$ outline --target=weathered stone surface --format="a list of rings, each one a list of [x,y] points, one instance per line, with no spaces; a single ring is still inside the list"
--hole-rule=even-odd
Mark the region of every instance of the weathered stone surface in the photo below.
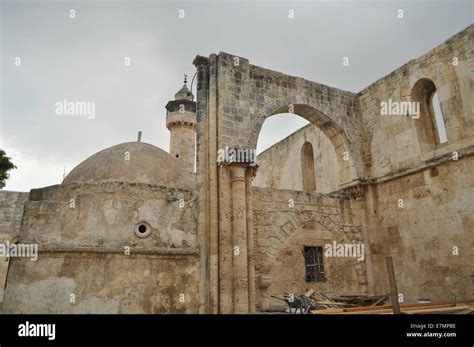
[[[0,312],[8,313],[196,313],[198,309],[198,250],[197,246],[194,193],[173,188],[136,183],[116,182],[71,183],[34,190],[25,204],[20,236],[21,243],[37,244],[39,248],[38,261],[34,262],[27,258],[11,258],[4,300],[0,307]],[[149,236],[141,238],[137,232],[138,225],[147,225]],[[71,294],[75,294],[75,303],[69,302]]]
[[[424,55],[413,60],[356,94],[255,66],[246,59],[222,52],[194,59],[197,70],[197,98],[195,111],[189,90],[182,88],[168,107],[168,125],[172,133],[172,149],[183,154],[185,164],[154,146],[138,143],[122,144],[100,152],[76,167],[61,185],[32,190],[26,203],[27,193],[0,192],[1,237],[5,239],[20,231],[20,242],[36,242],[41,247],[38,262],[16,257],[0,270],[0,280],[7,280],[5,296],[0,306],[1,313],[87,312],[104,313],[245,313],[281,307],[270,295],[286,293],[302,294],[308,287],[329,294],[386,294],[388,290],[385,256],[393,257],[398,290],[409,304],[421,297],[436,300],[473,298],[474,229],[474,106],[472,78],[474,25],[469,27]],[[217,164],[217,151],[226,147],[254,150],[264,120],[274,114],[292,112],[312,122],[261,154],[258,168],[247,163]],[[323,257],[324,281],[307,282],[303,247],[333,244],[363,244],[365,257]],[[381,101],[420,101],[420,118],[381,114]],[[431,101],[437,90],[449,141],[441,144],[435,132]],[[122,165],[126,149],[131,153],[132,167]],[[189,173],[196,153],[196,183]],[[184,113],[179,114],[179,100],[185,100]],[[310,178],[313,164],[315,184],[308,184]],[[301,153],[311,145],[314,154]],[[194,153],[194,130],[197,141]]]
[[[86,183],[112,181],[135,183],[142,183],[154,185],[161,185],[193,191],[195,190],[195,183],[193,178],[186,169],[182,162],[161,149],[153,145],[140,142],[129,142],[110,147],[95,154],[85,160],[73,169],[65,178],[64,183],[68,183],[81,182]]]
[[[152,314],[165,313],[196,313],[198,309],[198,295],[197,256],[135,255],[116,254],[76,253],[41,253],[38,262],[33,262],[27,259],[15,259],[11,261],[8,285],[6,290],[4,303],[0,305],[0,312],[5,313],[144,313]]]
[[[337,190],[340,183],[339,166],[334,148],[330,141],[316,126],[309,124],[266,150],[258,155],[258,161],[259,169],[252,185],[259,187],[269,187],[279,189],[303,190],[301,156],[301,152],[302,148],[305,143],[309,143],[313,146],[316,184],[316,192],[325,193],[329,193]]]
[[[325,197],[332,200],[333,209],[318,208],[311,201],[320,194],[316,193],[300,193],[288,190],[278,190],[267,188],[253,188],[254,228],[256,242],[256,265],[257,277],[266,277],[269,284],[259,290],[257,307],[262,310],[274,308],[282,304],[269,296],[285,293],[303,294],[308,287],[329,294],[339,294],[343,293],[354,294],[365,292],[361,285],[367,283],[365,261],[359,261],[354,258],[324,258],[324,266],[326,282],[307,283],[305,279],[305,263],[303,253],[304,246],[320,246],[324,248],[325,244],[340,243],[365,243],[364,237],[361,232],[361,221],[365,212],[362,205],[358,202],[350,202],[348,207],[346,201],[336,198]],[[268,196],[277,197],[286,203],[286,208],[275,208],[261,203]],[[287,206],[291,198],[294,202],[295,207]],[[364,272],[357,273],[356,268]],[[369,248],[367,244],[364,248]]]

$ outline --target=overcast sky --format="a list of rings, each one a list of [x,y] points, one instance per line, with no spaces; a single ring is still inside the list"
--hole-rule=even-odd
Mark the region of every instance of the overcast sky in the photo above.
[[[250,63],[354,92],[358,91],[412,59],[421,55],[472,23],[473,10],[471,1],[296,1],[196,1],[188,2],[139,1],[1,1],[1,72],[0,145],[19,167],[12,172],[5,189],[24,191],[61,182],[64,168],[69,171],[82,160],[100,150],[115,144],[136,140],[137,132],[143,129],[143,141],[169,150],[169,133],[165,126],[165,105],[182,85],[183,73],[193,76],[195,71],[191,61],[197,54],[206,56],[223,51],[248,58]],[[275,116],[266,121],[259,143],[259,151],[304,125],[306,121],[296,116]],[[64,100],[95,102],[95,118],[55,114],[55,103]],[[344,56],[349,57],[350,66],[344,68],[342,61]],[[287,18],[289,9],[294,9],[294,19]],[[124,66],[124,57],[130,57],[130,66]],[[404,19],[397,18],[399,9],[403,9]],[[180,10],[184,10],[184,19],[179,18]],[[75,12],[75,19],[70,18],[72,8]]]

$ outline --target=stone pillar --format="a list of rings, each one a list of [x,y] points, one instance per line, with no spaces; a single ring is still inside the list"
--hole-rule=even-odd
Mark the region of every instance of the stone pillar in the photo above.
[[[246,200],[247,208],[246,206],[247,234],[247,242],[248,264],[248,272],[249,290],[248,294],[249,298],[249,313],[256,313],[256,290],[255,267],[254,231],[253,216],[252,193],[252,181],[255,176],[256,172],[256,167],[249,167],[246,173]]]
[[[220,165],[218,169],[219,177],[219,201],[220,205],[219,216],[219,313],[228,314],[234,313],[234,281],[233,258],[232,221],[233,212],[232,209],[232,192],[230,167],[227,165]]]
[[[248,269],[247,217],[246,194],[246,167],[241,165],[230,165],[231,175],[232,197],[232,228],[233,250],[234,289],[234,313],[249,313],[249,286]]]
[[[209,145],[208,149],[209,159],[208,163],[209,195],[209,206],[208,210],[209,216],[209,283],[209,313],[218,313],[219,297],[218,288],[218,245],[219,241],[218,236],[218,189],[217,166],[217,55],[211,54],[209,58],[209,70],[208,123]]]
[[[383,243],[381,237],[382,226],[380,224],[378,207],[379,203],[377,187],[375,184],[369,183],[367,186],[367,192],[365,195],[365,205],[364,226],[362,230],[364,239],[366,246],[366,258],[365,260],[369,295],[375,295],[388,292],[388,288],[384,289],[381,291],[374,276],[375,273],[381,273],[386,272],[384,257]]]
[[[208,194],[209,190],[208,171],[209,164],[208,163],[208,105],[209,75],[208,58],[197,56],[193,62],[197,70],[197,75],[196,79],[197,85],[196,118],[197,116],[196,137],[196,150],[197,188],[199,192],[198,205],[198,226],[199,260],[199,298],[200,302],[199,313],[204,314],[210,312],[209,293],[209,265],[208,261],[209,247],[208,243],[209,239],[208,230]]]

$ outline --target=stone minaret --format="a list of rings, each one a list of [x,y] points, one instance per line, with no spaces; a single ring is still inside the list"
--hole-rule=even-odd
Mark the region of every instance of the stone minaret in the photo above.
[[[187,81],[185,76],[184,85],[175,95],[175,101],[169,101],[166,106],[167,112],[166,121],[166,125],[170,132],[170,154],[175,157],[183,161],[190,172],[194,172],[196,133],[196,103],[193,95],[186,85]]]

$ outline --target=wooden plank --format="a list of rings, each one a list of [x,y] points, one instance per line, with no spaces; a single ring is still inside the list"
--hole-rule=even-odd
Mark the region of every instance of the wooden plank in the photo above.
[[[351,311],[347,311],[344,309],[338,310],[316,310],[310,312],[316,314],[346,314],[351,315],[351,314],[355,315],[360,314],[393,314],[393,311],[390,307],[389,309],[375,310]],[[414,307],[412,308],[402,308],[401,311],[403,313],[417,314],[418,313],[437,313],[435,312],[443,313],[443,309],[448,313],[450,309],[456,311],[456,308],[451,305],[453,304],[443,304],[445,305],[440,305],[421,308]],[[314,311],[319,311],[315,313]],[[465,309],[463,306],[463,310]]]
[[[386,257],[386,263],[389,281],[390,294],[390,298],[394,314],[400,314],[400,308],[398,300],[398,294],[396,284],[395,274],[393,264],[392,258],[393,257],[390,256]]]
[[[411,309],[407,310],[407,313],[414,314],[419,314],[417,313],[426,314],[447,314],[452,313],[450,314],[459,313],[468,313],[473,310],[471,309],[465,305],[461,305],[463,306],[451,307],[439,307],[420,309]],[[404,310],[401,311],[404,312]]]
[[[309,289],[304,295],[305,297],[310,298],[311,296],[314,292],[314,291],[313,289]]]
[[[10,258],[11,257],[3,257],[1,258],[0,259],[0,303],[2,303],[4,299],[6,284],[7,286],[7,278],[9,270]],[[17,234],[16,234],[9,240],[10,244],[16,244],[19,240],[21,235]]]
[[[328,314],[351,313],[351,312],[363,314],[366,312],[369,314],[373,313],[376,314],[390,313],[392,310],[392,305],[381,305],[379,306],[364,306],[344,308],[333,308],[313,310],[310,312],[313,314]],[[415,309],[425,310],[447,307],[447,308],[451,307],[452,308],[456,306],[456,304],[461,304],[470,303],[474,302],[474,299],[467,299],[469,300],[447,301],[441,301],[429,303],[403,304],[400,305],[401,310],[405,312],[405,313],[409,313]],[[329,306],[330,305],[336,306],[342,304],[337,302],[326,302]],[[327,304],[324,301],[320,304]],[[327,307],[327,305],[323,306]]]
[[[346,302],[338,302],[322,301],[317,301],[316,300],[317,304],[323,305],[327,305],[344,306],[353,306],[355,305],[344,303]]]
[[[380,303],[383,303],[389,296],[390,295],[385,295],[383,296],[379,299],[370,305],[371,306],[376,306]]]
[[[392,311],[391,305],[385,305],[381,306],[368,306],[364,307],[344,308],[338,309],[316,310],[312,311],[325,311],[325,314],[338,313],[342,312],[353,313],[361,313],[363,312],[376,313],[384,311]],[[426,309],[440,307],[452,307],[457,306],[455,302],[444,301],[442,302],[437,302],[429,304],[404,304],[400,305],[402,310],[405,311],[416,309]]]
[[[453,306],[457,303],[445,301],[443,302],[439,302],[428,304],[404,304],[400,305],[400,307],[405,309],[412,308],[419,308],[436,306],[441,305],[449,305]],[[364,307],[346,308],[345,310],[349,312],[350,311],[370,311],[388,309],[392,309],[392,305],[383,305],[381,306],[370,306]]]

